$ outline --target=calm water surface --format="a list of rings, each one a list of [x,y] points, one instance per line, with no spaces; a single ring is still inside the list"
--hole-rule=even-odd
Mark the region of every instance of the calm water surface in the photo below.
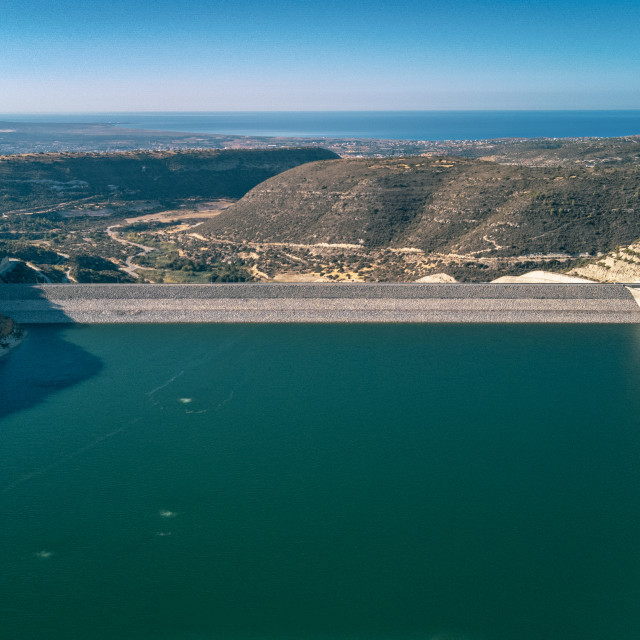
[[[640,332],[639,326],[291,326],[139,326],[33,327],[28,340],[0,363],[0,615],[3,637],[19,640],[141,639],[431,640],[638,640],[640,633]]]
[[[0,120],[40,122],[94,123],[109,122],[129,128],[168,131],[250,136],[341,137],[373,138],[411,140],[448,140],[485,139],[509,137],[610,137],[640,134],[640,110],[627,110],[575,111],[345,111],[303,112],[210,112],[188,113],[113,113],[91,114],[1,114]]]

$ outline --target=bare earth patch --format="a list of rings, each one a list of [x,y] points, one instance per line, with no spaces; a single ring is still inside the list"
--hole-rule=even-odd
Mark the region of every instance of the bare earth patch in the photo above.
[[[141,222],[177,222],[185,220],[200,219],[207,219],[216,217],[236,201],[232,199],[219,199],[205,202],[198,203],[194,209],[182,209],[182,208],[164,211],[127,219],[126,222],[130,224]]]
[[[539,270],[523,274],[519,276],[504,276],[491,281],[495,283],[511,283],[515,284],[520,283],[571,283],[587,283],[592,281],[585,278],[578,277],[574,277],[567,275]]]
[[[429,275],[416,280],[417,283],[453,283],[457,282],[455,278],[445,273],[439,273],[435,274]]]
[[[600,282],[618,282],[633,283],[640,282],[640,243],[633,243],[627,247],[618,249],[599,259],[581,267],[576,268],[569,273],[585,277]]]

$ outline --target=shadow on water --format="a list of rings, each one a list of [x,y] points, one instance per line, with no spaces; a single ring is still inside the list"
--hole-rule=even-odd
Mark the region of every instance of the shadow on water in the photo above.
[[[24,300],[30,303],[38,302],[38,309],[43,311],[43,318],[48,324],[31,324],[21,322],[29,334],[22,343],[0,358],[0,419],[38,404],[50,396],[96,375],[104,365],[99,358],[65,339],[65,335],[72,331],[82,331],[84,327],[66,323],[68,318],[63,311],[47,300],[40,287],[28,284],[22,285],[0,284],[0,313],[12,317],[12,311],[16,308],[14,300]],[[16,313],[18,322],[22,317]]]

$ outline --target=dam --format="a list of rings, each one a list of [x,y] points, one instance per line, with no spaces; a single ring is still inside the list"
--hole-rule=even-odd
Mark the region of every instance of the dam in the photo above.
[[[619,284],[444,284],[353,283],[335,284],[313,283],[286,283],[155,285],[147,284],[53,284],[0,286],[0,312],[22,323],[409,323],[640,323],[640,307],[630,287]]]

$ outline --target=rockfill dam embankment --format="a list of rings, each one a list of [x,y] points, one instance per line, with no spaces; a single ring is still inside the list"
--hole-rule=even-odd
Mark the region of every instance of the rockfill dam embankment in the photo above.
[[[82,284],[47,285],[0,285],[0,312],[22,323],[278,323],[314,322],[321,323],[383,322],[460,323],[504,322],[623,323],[640,323],[640,308],[627,287],[615,284],[393,284],[381,283],[315,284],[214,284],[208,285]]]

